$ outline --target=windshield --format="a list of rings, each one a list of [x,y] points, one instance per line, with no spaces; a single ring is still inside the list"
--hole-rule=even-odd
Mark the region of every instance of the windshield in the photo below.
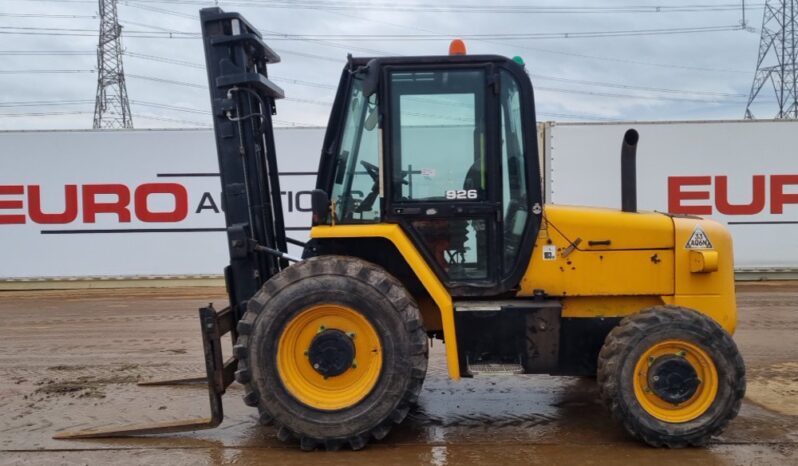
[[[380,173],[378,152],[379,132],[377,125],[377,106],[376,93],[367,98],[363,94],[363,82],[362,75],[355,75],[346,108],[345,120],[334,171],[334,181],[331,198],[335,205],[335,221],[341,223],[353,223],[376,222],[380,220],[379,204],[378,199],[380,192]]]

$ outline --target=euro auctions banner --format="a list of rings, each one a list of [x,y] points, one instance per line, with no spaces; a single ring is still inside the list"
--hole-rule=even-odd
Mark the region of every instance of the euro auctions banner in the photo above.
[[[37,277],[220,275],[228,260],[214,137],[210,130],[137,130],[133,131],[84,131],[0,132],[0,279]],[[310,221],[310,191],[315,187],[315,178],[324,130],[319,128],[277,129],[276,136],[286,223],[291,237],[302,240],[307,238]]]
[[[69,277],[219,275],[228,261],[214,140],[211,130],[137,130],[133,131],[76,131],[0,132],[0,279]],[[798,122],[776,121],[579,124],[546,124],[542,131],[550,202],[620,208],[620,150],[622,134],[631,126],[639,130],[638,159],[638,208],[708,216],[728,224],[734,239],[736,266],[745,269],[798,269]],[[310,222],[310,201],[324,132],[322,128],[276,130],[276,139],[286,222],[291,238],[306,239]]]
[[[554,124],[549,128],[548,153],[551,199],[554,203],[620,207],[620,150],[623,133],[631,127],[640,133],[637,155],[638,209],[705,216],[727,224],[734,241],[735,264],[738,269],[798,269],[798,121],[719,121],[709,122],[579,124]]]

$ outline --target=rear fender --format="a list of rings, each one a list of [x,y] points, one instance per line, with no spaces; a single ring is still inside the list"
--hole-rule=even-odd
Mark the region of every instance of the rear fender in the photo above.
[[[451,378],[457,380],[461,377],[458,359],[458,352],[452,298],[444,286],[407,236],[398,225],[383,224],[375,225],[352,225],[316,226],[311,229],[311,237],[318,245],[331,244],[334,249],[344,249],[348,255],[359,257],[377,263],[396,275],[421,302],[418,293],[413,292],[413,277],[437,308],[440,319],[440,326],[446,346],[446,355],[448,371]],[[386,240],[398,253],[404,261],[404,265],[412,271],[411,277],[403,277],[395,272],[398,264],[380,263],[377,252],[369,250],[375,246],[368,247],[368,243],[354,241],[369,238]],[[425,314],[425,325],[428,318]]]

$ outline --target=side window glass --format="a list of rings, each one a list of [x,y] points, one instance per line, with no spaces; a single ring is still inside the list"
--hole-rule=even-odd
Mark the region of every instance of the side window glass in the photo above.
[[[348,104],[344,128],[338,153],[331,199],[335,204],[336,221],[340,223],[361,223],[376,222],[380,221],[379,200],[379,164],[378,155],[379,129],[377,125],[377,105],[376,94],[365,99],[362,92],[362,80],[355,78],[353,82]]]
[[[392,104],[393,164],[393,182],[394,201],[470,201],[486,199],[485,158],[485,87],[484,72],[479,70],[392,72],[390,79]]]
[[[525,163],[521,104],[518,83],[508,72],[502,70],[500,75],[501,127],[503,206],[503,222],[504,268],[507,272],[517,260],[521,241],[528,219],[528,201],[526,185],[526,168]]]

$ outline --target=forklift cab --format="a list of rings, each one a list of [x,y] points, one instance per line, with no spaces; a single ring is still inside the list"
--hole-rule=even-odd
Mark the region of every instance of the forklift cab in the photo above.
[[[388,223],[400,225],[453,296],[495,296],[516,287],[527,266],[540,224],[542,205],[533,90],[523,66],[508,58],[491,55],[426,57],[350,58],[344,69],[325,138],[317,187],[329,196],[330,214],[317,216],[317,223],[342,224],[365,224]]]

